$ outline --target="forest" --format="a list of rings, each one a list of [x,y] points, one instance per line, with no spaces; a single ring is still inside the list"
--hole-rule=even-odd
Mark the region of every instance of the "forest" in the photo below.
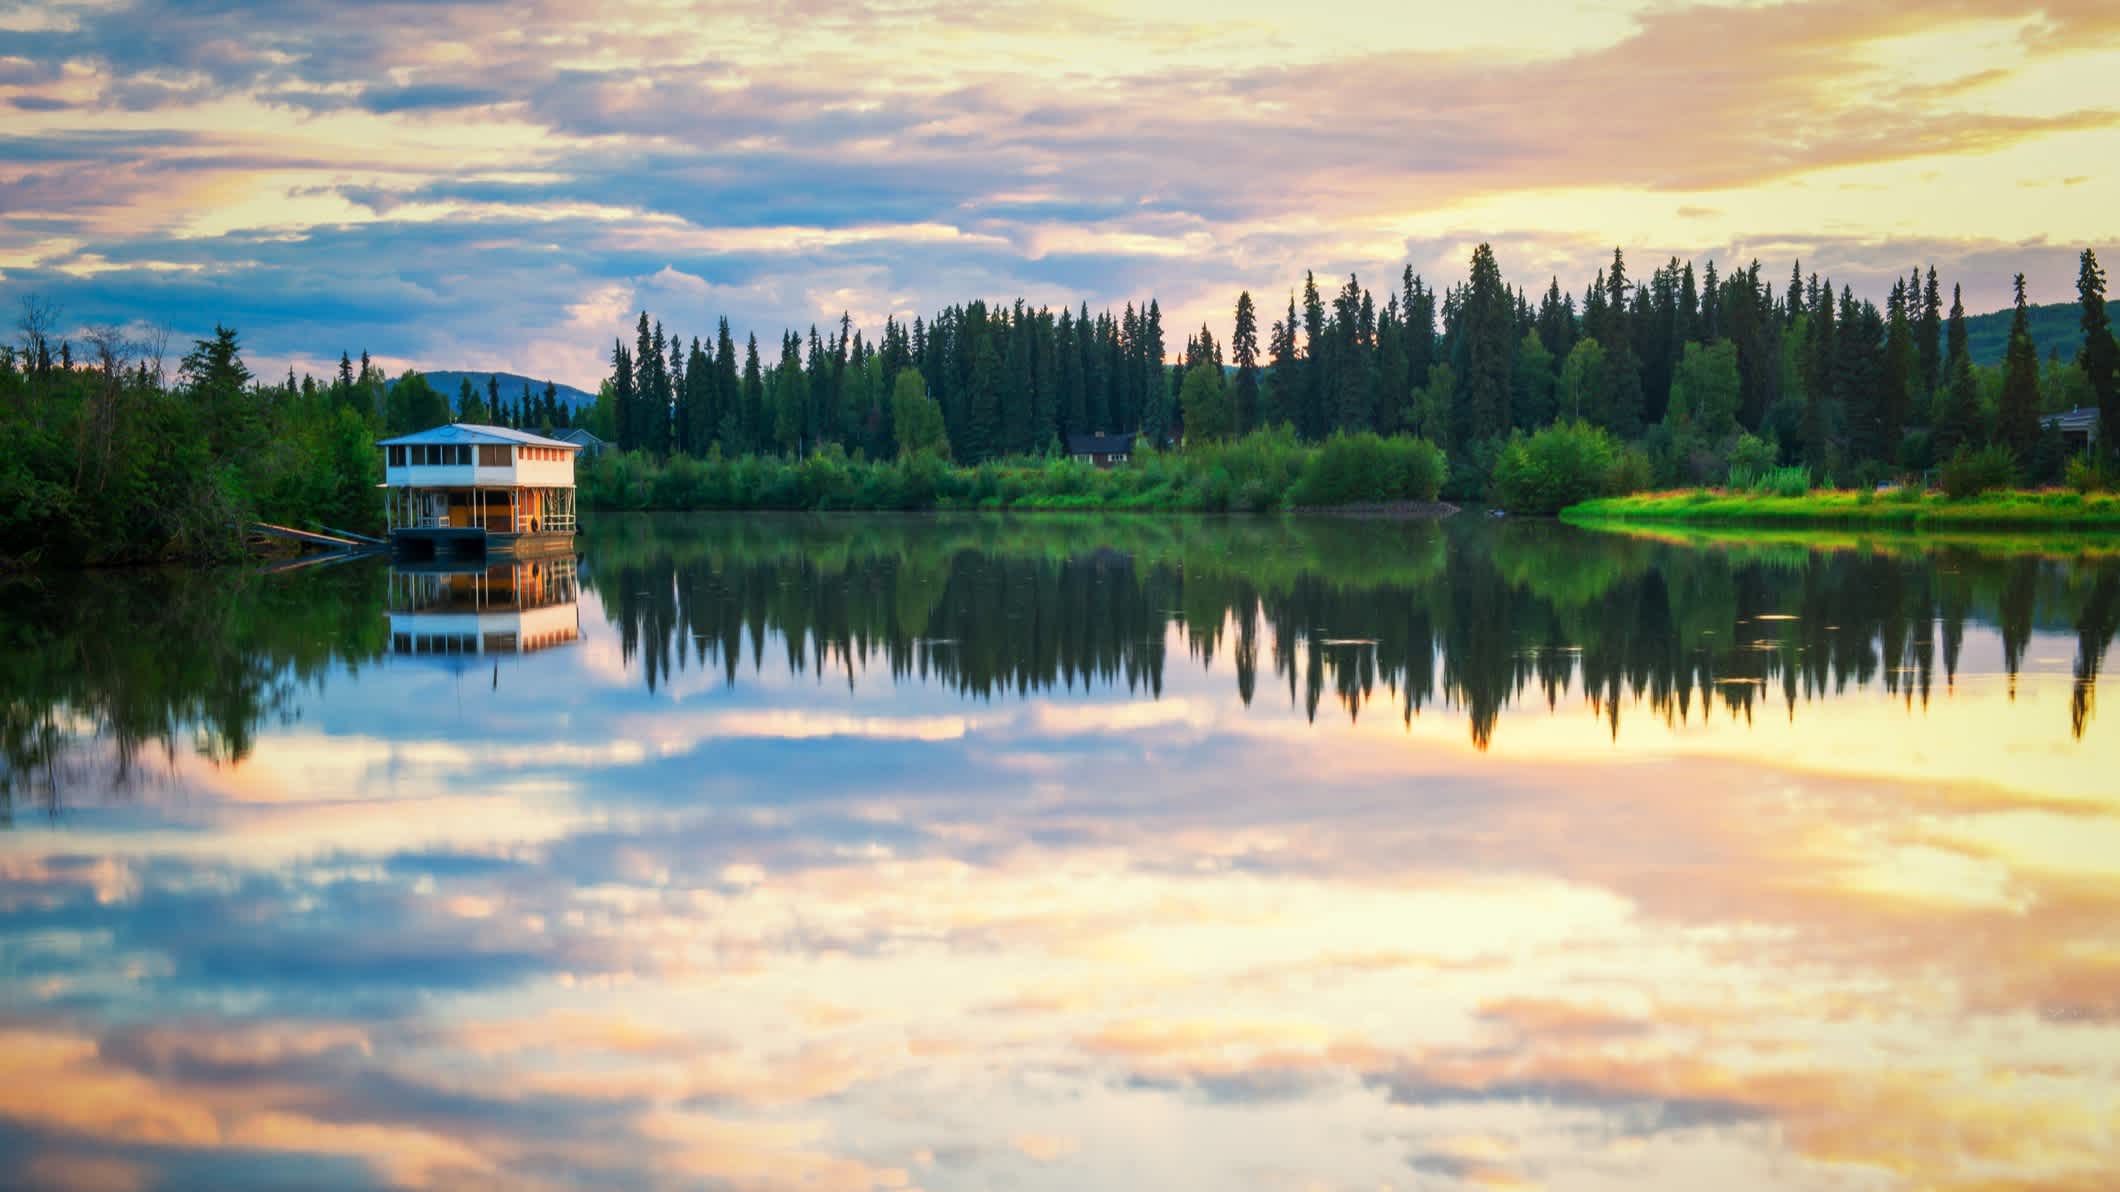
[[[394,378],[343,353],[334,377],[253,377],[235,330],[219,326],[169,366],[167,340],[103,324],[62,333],[60,313],[33,297],[23,301],[16,342],[0,347],[0,423],[12,447],[0,461],[0,561],[93,564],[226,556],[241,548],[236,528],[256,520],[368,530],[378,523],[376,437],[457,419],[550,431],[575,419],[617,445],[583,474],[587,508],[1163,508],[1244,510],[1450,498],[1543,513],[1587,497],[1689,485],[1868,486],[1897,477],[1954,477],[1971,489],[2060,483],[2110,488],[2113,458],[2073,460],[2041,414],[2089,405],[2120,426],[2120,357],[2094,252],[2080,254],[2077,351],[2040,355],[2021,274],[2002,362],[1976,363],[1958,286],[1948,302],[1934,267],[1895,280],[1882,307],[1795,264],[1778,289],[1758,262],[1725,272],[1672,258],[1637,280],[1620,249],[1581,293],[1511,284],[1483,243],[1462,282],[1435,289],[1408,266],[1382,301],[1355,276],[1325,288],[1310,274],[1275,313],[1240,292],[1226,344],[1202,326],[1173,351],[1155,298],[1110,313],[970,301],[866,335],[845,316],[832,329],[786,330],[768,356],[752,334],[739,351],[726,316],[709,336],[685,339],[642,310],[631,343],[615,341],[595,405],[575,413],[546,389],[437,391],[416,371]],[[1061,459],[1068,434],[1137,432],[1139,467],[1103,477]]]
[[[1953,460],[1993,485],[2059,483],[2069,462],[2061,437],[2040,427],[2040,415],[2087,405],[2120,419],[2114,341],[2102,269],[2089,249],[2079,258],[2080,348],[2041,358],[2020,274],[2005,354],[1996,366],[1974,361],[1961,292],[1928,267],[1895,281],[1883,307],[1794,264],[1779,291],[1758,262],[1725,273],[1672,258],[1637,281],[1620,249],[1579,296],[1549,278],[1541,293],[1505,280],[1488,245],[1473,251],[1466,280],[1437,292],[1408,266],[1382,301],[1354,275],[1328,293],[1311,274],[1266,327],[1252,294],[1239,293],[1227,344],[1202,326],[1172,355],[1157,300],[1100,313],[967,302],[903,324],[893,317],[871,341],[845,317],[832,329],[787,330],[766,356],[753,335],[739,353],[725,317],[711,337],[686,339],[641,311],[633,342],[617,341],[589,425],[629,455],[605,459],[589,500],[609,508],[691,508],[661,471],[687,457],[726,471],[745,455],[796,461],[825,453],[849,466],[924,453],[1026,479],[1022,507],[1049,504],[1044,474],[1069,434],[1136,431],[1147,448],[1186,452],[1276,426],[1306,445],[1345,435],[1416,436],[1447,457],[1444,496],[1507,501],[1510,493],[1585,493],[1713,484],[1793,469],[1805,484],[1864,486],[1938,469]],[[1555,461],[1604,469],[1595,476],[1550,476]],[[801,477],[765,477],[761,492],[801,487]],[[2102,487],[2109,460],[2077,479]],[[833,503],[812,486],[811,505]]]

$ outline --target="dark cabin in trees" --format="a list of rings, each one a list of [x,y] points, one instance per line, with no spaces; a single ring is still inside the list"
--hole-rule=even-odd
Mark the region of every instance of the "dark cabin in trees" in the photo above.
[[[1067,450],[1070,458],[1090,463],[1101,469],[1108,469],[1127,462],[1131,455],[1135,436],[1131,434],[1100,434],[1070,434],[1067,439]]]
[[[581,450],[581,458],[592,459],[598,456],[609,443],[585,428],[575,427],[556,431],[551,437],[556,440],[577,445]]]
[[[2057,430],[2070,454],[2089,451],[2098,441],[2100,413],[2096,407],[2078,407],[2064,412],[2046,415],[2040,418],[2041,430]]]

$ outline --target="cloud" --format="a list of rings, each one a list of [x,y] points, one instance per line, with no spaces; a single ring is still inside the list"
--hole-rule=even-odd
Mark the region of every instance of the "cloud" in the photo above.
[[[1455,276],[1472,241],[1582,273],[1610,243],[1669,237],[1674,209],[1698,236],[1670,250],[1699,256],[1717,240],[1752,243],[1780,192],[1847,176],[1901,180],[1894,163],[1924,162],[1948,184],[1982,186],[1985,160],[2079,137],[2078,160],[2112,150],[2116,115],[2089,93],[2023,85],[2111,54],[2113,21],[2093,5],[1966,2],[1940,14],[1817,1],[1760,7],[1663,6],[1584,20],[1556,11],[1516,53],[1472,19],[1410,35],[1387,17],[1360,51],[1344,52],[1300,23],[1193,8],[1138,22],[1064,6],[985,11],[976,33],[925,5],[809,15],[811,36],[791,44],[775,6],[727,5],[706,48],[673,15],[644,4],[594,12],[547,4],[532,36],[492,4],[193,5],[145,1],[75,8],[18,34],[0,66],[0,98],[38,123],[0,151],[0,199],[10,211],[67,221],[0,256],[0,290],[51,292],[87,318],[237,321],[265,370],[364,344],[386,359],[435,366],[507,365],[529,354],[573,384],[593,385],[608,327],[578,328],[566,313],[584,292],[616,290],[622,306],[671,301],[652,280],[669,269],[709,283],[699,311],[670,310],[683,330],[705,330],[717,308],[765,339],[852,308],[867,322],[974,296],[1105,306],[1157,292],[1175,325],[1225,321],[1237,287],[1273,291],[1308,269],[1393,272],[1411,242],[1423,271]],[[1808,262],[1829,237],[1913,259],[1916,245],[1952,273],[1967,256],[1963,212],[2007,211],[1985,196],[1946,206],[1853,200],[1783,239]],[[2084,183],[2046,223],[2058,241],[2100,231],[2112,184]],[[205,278],[178,293],[102,263],[171,254],[170,236]],[[2072,274],[2033,262],[2041,294],[2064,291]],[[1662,195],[1654,222],[1626,214],[1629,195]],[[1527,225],[1509,213],[1541,195],[1553,210]],[[524,220],[523,211],[560,206],[588,213],[572,219]],[[368,310],[318,300],[323,294],[383,296]],[[29,168],[22,142],[58,157]],[[91,157],[84,139],[117,122]],[[1447,217],[1448,238],[1417,229]],[[155,142],[189,134],[211,147]]]

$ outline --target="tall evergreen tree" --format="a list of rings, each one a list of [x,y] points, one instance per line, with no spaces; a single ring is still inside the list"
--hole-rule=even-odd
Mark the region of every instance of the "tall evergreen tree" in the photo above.
[[[1166,351],[1159,301],[1151,297],[1140,318],[1137,363],[1139,371],[1138,391],[1142,403],[1138,415],[1143,432],[1149,435],[1150,441],[1158,443],[1173,430],[1175,421],[1173,411],[1174,393],[1166,367]]]
[[[1240,292],[1235,309],[1233,333],[1231,343],[1232,360],[1236,367],[1232,409],[1235,431],[1240,434],[1250,431],[1260,423],[1258,338],[1257,317],[1252,298],[1248,290]]]
[[[1983,441],[1987,437],[1981,424],[1976,378],[1969,352],[1961,287],[1954,286],[1954,295],[1948,322],[1947,381],[1938,404],[1934,437],[1935,456],[1940,459],[1947,458],[1959,448]]]
[[[1996,438],[2015,453],[2021,466],[2029,465],[2039,434],[2038,413],[2039,409],[2038,364],[2036,349],[2029,328],[2029,317],[2024,275],[2019,273],[2014,280],[2015,302],[1997,417]]]
[[[2080,308],[2079,324],[2084,337],[2076,359],[2096,400],[2099,413],[2098,440],[2109,459],[2120,462],[2120,343],[2116,343],[2106,306],[2105,292],[2106,278],[2091,249],[2085,248],[2080,256],[2078,286]]]
[[[1609,426],[1615,433],[1627,438],[1637,437],[1643,428],[1644,402],[1640,365],[1633,343],[1628,311],[1630,295],[1621,249],[1616,248],[1612,265],[1606,276],[1605,334],[1602,338],[1610,377],[1608,388],[1610,405]]]
[[[1710,259],[1705,266],[1702,277],[1700,329],[1699,334],[1703,342],[1711,342],[1726,335],[1722,320],[1722,288],[1714,261]]]
[[[766,407],[762,366],[756,333],[748,335],[741,383],[739,420],[741,424],[742,445],[745,450],[756,451],[762,449],[769,439],[770,425]]]
[[[612,358],[613,368],[612,388],[615,426],[618,447],[623,451],[637,450],[642,446],[638,438],[640,421],[637,411],[636,379],[631,357],[623,341],[614,341]]]
[[[1895,283],[1889,304],[1882,387],[1877,404],[1880,458],[1888,463],[1895,462],[1910,403],[1910,389],[1914,386],[1918,360],[1914,343],[1914,332],[1908,312],[1920,296],[1903,283]]]
[[[1313,273],[1307,272],[1303,293],[1303,326],[1305,335],[1298,431],[1307,439],[1323,438],[1329,424],[1328,405],[1326,394],[1327,380],[1323,360],[1326,350],[1326,319],[1324,306]]]
[[[1461,308],[1460,325],[1464,346],[1456,436],[1464,444],[1507,435],[1510,425],[1510,373],[1519,340],[1512,301],[1505,288],[1491,246],[1482,242],[1472,253],[1469,280]]]
[[[1408,266],[1403,277],[1401,316],[1407,362],[1406,384],[1410,390],[1425,386],[1429,379],[1429,372],[1438,361],[1436,338],[1437,309],[1434,294]]]
[[[1944,382],[1944,361],[1941,347],[1943,311],[1937,272],[1932,265],[1927,271],[1922,297],[1916,337],[1918,352],[1917,387],[1924,396],[1933,396]]]

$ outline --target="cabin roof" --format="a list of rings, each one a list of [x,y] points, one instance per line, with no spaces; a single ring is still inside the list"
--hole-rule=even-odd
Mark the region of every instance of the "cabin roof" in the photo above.
[[[585,428],[574,427],[555,432],[554,438],[586,447],[606,445],[606,441]]]
[[[480,424],[454,423],[380,441],[378,446],[468,443],[510,443],[578,450],[584,445],[509,428]]]
[[[2050,427],[2062,430],[2095,429],[2098,424],[2100,411],[2095,407],[2077,407],[2066,411],[2045,415],[2040,418],[2041,427]]]
[[[1122,434],[1072,434],[1067,437],[1067,450],[1070,455],[1093,454],[1117,454],[1131,452],[1135,437],[1132,433]]]

